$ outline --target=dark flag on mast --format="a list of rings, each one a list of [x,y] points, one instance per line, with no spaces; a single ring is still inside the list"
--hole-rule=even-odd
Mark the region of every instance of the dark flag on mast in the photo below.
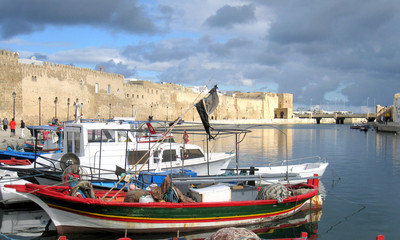
[[[210,129],[211,127],[209,123],[209,115],[212,114],[217,107],[219,103],[219,100],[217,92],[217,85],[215,85],[209,92],[208,96],[202,99],[197,103],[195,105],[200,117],[206,132],[209,136],[209,139],[215,139],[213,138],[215,137],[211,136]]]

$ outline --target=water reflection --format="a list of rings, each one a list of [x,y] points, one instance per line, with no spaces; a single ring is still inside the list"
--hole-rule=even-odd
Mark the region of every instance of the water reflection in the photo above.
[[[376,151],[378,155],[381,155],[386,157],[382,160],[387,160],[386,158],[390,158],[392,159],[388,159],[392,161],[393,172],[396,176],[399,173],[400,169],[400,162],[399,143],[400,145],[399,139],[396,134],[383,132],[376,132],[375,137]]]
[[[9,237],[21,239],[22,236],[25,239],[33,239],[42,235],[45,231],[49,232],[53,231],[53,235],[55,234],[54,229],[55,231],[54,225],[51,224],[51,220],[47,213],[38,206],[33,204],[28,207],[22,207],[11,209],[0,209],[0,233]]]

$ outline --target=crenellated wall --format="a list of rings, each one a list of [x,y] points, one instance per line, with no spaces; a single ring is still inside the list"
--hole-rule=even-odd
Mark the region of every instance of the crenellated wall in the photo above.
[[[116,116],[129,117],[136,115],[138,120],[145,120],[150,115],[159,120],[174,120],[181,114],[185,114],[184,119],[188,121],[200,120],[192,105],[205,95],[179,85],[170,83],[159,84],[148,81],[129,81],[121,75],[72,66],[36,61],[19,61],[18,54],[0,50],[0,81],[2,85],[0,97],[0,118],[12,118],[14,106],[14,99],[12,93],[15,92],[15,113],[17,123],[22,119],[28,124],[45,124],[56,116],[60,121],[73,119],[74,109],[74,102],[83,104],[83,118],[107,118]],[[230,95],[220,94],[220,103],[217,109],[212,115],[211,119],[272,119],[278,111],[285,111],[284,118],[291,118],[293,111],[293,94],[257,92],[259,93],[238,93]]]

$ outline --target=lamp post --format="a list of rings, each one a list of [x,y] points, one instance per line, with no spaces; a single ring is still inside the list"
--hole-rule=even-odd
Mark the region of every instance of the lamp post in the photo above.
[[[109,105],[109,119],[111,119],[111,102]]]
[[[13,101],[13,117],[15,120],[15,103],[16,93],[14,92],[12,93]]]
[[[68,98],[67,101],[67,121],[69,121],[69,110],[70,102],[70,98]]]
[[[38,97],[39,109],[39,125],[41,125],[41,97]]]
[[[54,101],[55,107],[55,115],[54,115],[57,120],[57,107],[58,97],[55,97]]]
[[[167,104],[167,116],[166,120],[168,121],[168,116],[169,112],[168,114],[169,104]]]
[[[134,116],[133,113],[133,107],[134,105],[132,103],[131,108],[132,106],[131,112],[132,110],[132,118]]]
[[[152,112],[153,104],[152,102],[151,105],[151,112],[150,116],[153,116]]]

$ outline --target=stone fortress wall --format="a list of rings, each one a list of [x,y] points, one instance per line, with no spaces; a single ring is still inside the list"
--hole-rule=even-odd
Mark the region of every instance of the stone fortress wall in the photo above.
[[[149,81],[128,81],[122,75],[93,70],[88,68],[80,68],[72,66],[36,61],[26,61],[19,59],[18,54],[0,49],[0,83],[2,87],[0,98],[0,119],[7,117],[10,121],[15,110],[17,124],[22,119],[29,125],[47,124],[54,116],[61,121],[74,119],[74,103],[82,103],[82,110],[84,118],[135,117],[139,120],[147,120],[151,114],[155,120],[173,120],[182,114],[185,121],[200,121],[193,104],[206,95],[182,86],[171,83],[160,84]],[[220,94],[220,104],[210,118],[218,120],[223,119],[255,119],[292,118],[293,112],[293,95],[285,93],[270,93],[259,92],[255,93],[242,93]]]

